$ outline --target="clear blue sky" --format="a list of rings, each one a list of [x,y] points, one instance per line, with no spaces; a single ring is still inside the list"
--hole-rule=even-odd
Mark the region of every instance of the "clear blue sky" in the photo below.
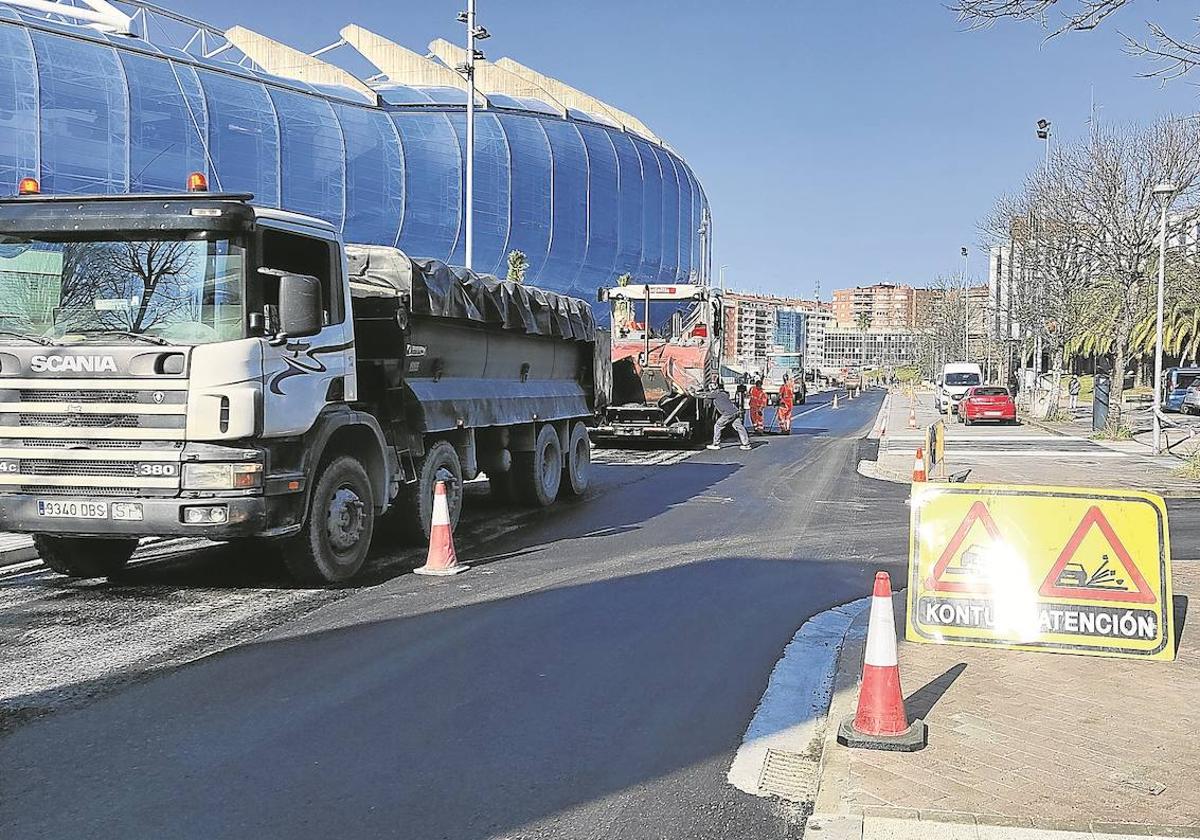
[[[1200,111],[1195,83],[1138,79],[1146,64],[1123,53],[1118,30],[1141,33],[1146,14],[1191,33],[1186,10],[1144,0],[1115,16],[1102,32],[1067,34],[1047,43],[1035,25],[1006,24],[983,32],[966,32],[939,0],[752,0],[745,2],[638,0],[479,0],[480,20],[495,36],[483,45],[492,59],[506,54],[634,113],[685,156],[708,192],[715,220],[714,267],[726,263],[730,287],[810,295],[818,279],[825,299],[833,288],[886,281],[925,285],[936,275],[960,270],[959,247],[978,243],[976,224],[995,198],[1042,158],[1032,125],[1040,117],[1051,119],[1060,140],[1086,132],[1092,87],[1102,120],[1143,123],[1163,114]],[[222,27],[239,23],[309,51],[332,41],[344,23],[355,21],[420,52],[433,37],[461,40],[462,28],[453,19],[466,0],[296,0],[256,4],[238,0],[159,0],[165,5]],[[970,272],[983,276],[985,257],[973,246]]]

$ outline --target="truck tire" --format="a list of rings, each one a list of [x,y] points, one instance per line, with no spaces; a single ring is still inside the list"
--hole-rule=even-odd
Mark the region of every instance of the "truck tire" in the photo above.
[[[461,464],[456,449],[448,441],[437,441],[430,446],[421,462],[417,475],[417,481],[402,492],[388,514],[388,518],[394,520],[404,540],[412,544],[417,544],[428,540],[431,528],[432,512],[436,481],[443,480],[447,482],[447,498],[452,528],[457,526],[462,511],[463,485]]]
[[[514,480],[520,499],[527,505],[545,507],[553,503],[558,495],[562,478],[562,454],[557,432],[552,425],[544,425],[538,433],[533,452],[515,453],[513,467]]]
[[[127,564],[138,544],[138,539],[113,539],[70,537],[36,534],[33,538],[35,548],[43,562],[54,571],[67,576],[77,578],[106,577],[117,573]]]
[[[561,483],[561,489],[565,494],[579,496],[586,492],[590,479],[590,458],[591,446],[586,426],[577,420],[572,426]]]
[[[300,532],[286,541],[282,554],[289,572],[300,582],[315,584],[339,583],[351,579],[364,565],[374,530],[375,518],[374,493],[366,470],[358,460],[348,455],[340,455],[330,461],[319,475],[311,496],[308,514]]]

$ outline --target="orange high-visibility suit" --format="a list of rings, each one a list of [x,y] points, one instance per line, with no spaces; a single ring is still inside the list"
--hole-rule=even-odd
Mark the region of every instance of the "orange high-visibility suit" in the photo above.
[[[764,410],[768,404],[768,398],[764,389],[756,383],[750,390],[748,395],[749,399],[749,411],[751,423],[754,430],[760,432],[764,430]]]
[[[781,388],[776,416],[781,433],[790,434],[791,423],[795,397],[795,393],[790,380],[785,382]]]

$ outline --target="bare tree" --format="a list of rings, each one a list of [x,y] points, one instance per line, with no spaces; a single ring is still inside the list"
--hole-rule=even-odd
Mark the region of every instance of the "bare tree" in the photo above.
[[[1008,295],[1006,315],[1020,325],[1019,335],[1024,342],[1022,355],[1038,350],[1051,356],[1048,373],[1034,388],[1030,406],[1035,416],[1050,420],[1056,415],[1061,395],[1062,373],[1067,359],[1066,350],[1090,321],[1086,317],[1102,294],[1089,280],[1095,269],[1086,244],[1092,233],[1072,203],[1066,159],[1059,154],[1029,177],[1019,192],[1001,197],[980,227],[987,245],[1007,244],[1010,258],[1015,260],[1013,279]]]
[[[1116,12],[1132,4],[1134,0],[954,0],[949,7],[973,28],[984,28],[1004,19],[1035,22],[1048,31],[1048,39],[1071,31],[1087,31],[1097,28]],[[1200,46],[1192,40],[1173,35],[1154,22],[1147,22],[1148,35],[1141,39],[1122,34],[1128,53],[1149,59],[1156,66],[1144,76],[1176,79],[1200,65]]]
[[[1144,128],[1094,128],[1090,137],[1081,144],[1061,148],[1055,159],[1056,174],[1039,196],[1059,209],[1055,212],[1067,219],[1078,237],[1086,282],[1095,293],[1085,309],[1092,320],[1083,322],[1082,330],[1104,329],[1111,337],[1113,384],[1107,432],[1115,435],[1121,428],[1120,405],[1124,388],[1124,375],[1130,360],[1132,333],[1149,302],[1159,236],[1159,208],[1152,193],[1154,185],[1165,182],[1175,184],[1179,206],[1194,206],[1200,186],[1200,133],[1192,124],[1169,119]],[[1181,233],[1186,217],[1180,216],[1173,221],[1168,233]]]

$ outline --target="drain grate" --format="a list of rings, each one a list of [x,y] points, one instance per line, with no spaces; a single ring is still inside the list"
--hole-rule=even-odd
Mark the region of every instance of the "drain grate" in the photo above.
[[[817,775],[819,770],[819,761],[808,755],[768,748],[758,785],[760,791],[793,802],[803,802],[812,800],[815,796]]]

